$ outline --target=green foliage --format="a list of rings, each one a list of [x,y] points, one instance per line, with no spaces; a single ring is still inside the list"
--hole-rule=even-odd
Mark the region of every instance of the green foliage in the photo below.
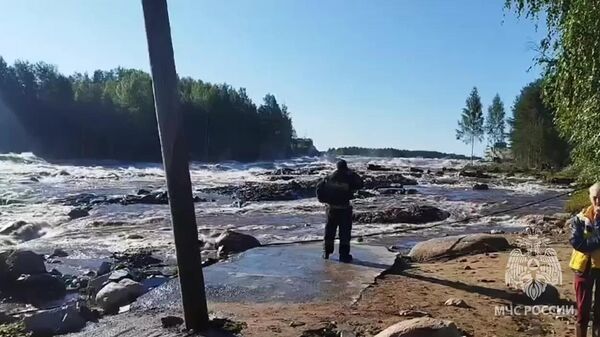
[[[567,164],[569,158],[568,145],[559,135],[554,124],[552,110],[542,101],[542,93],[540,81],[536,81],[523,88],[520,94],[516,99],[513,107],[512,130],[510,137],[512,148],[512,153],[517,164],[523,166],[530,168],[544,169],[559,168]]]
[[[108,71],[97,70],[91,75],[77,73],[69,77],[60,74],[54,66],[43,63],[34,64],[18,61],[11,67],[0,57],[0,151],[24,152],[31,151],[42,156],[52,158],[85,158],[139,160],[160,160],[160,147],[155,116],[151,76],[140,70],[119,68]],[[311,140],[296,140],[289,111],[285,105],[280,105],[272,94],[265,95],[263,104],[257,107],[248,96],[243,88],[237,90],[226,84],[216,85],[189,78],[181,78],[178,85],[185,124],[185,131],[192,159],[208,161],[233,160],[249,161],[261,159],[274,159],[306,154],[315,150]]]
[[[467,144],[471,144],[471,158],[473,158],[473,150],[475,141],[482,141],[484,132],[483,126],[484,120],[482,110],[482,103],[476,87],[475,86],[466,101],[466,106],[463,110],[461,118],[458,122],[458,128],[456,131],[456,138],[463,141]]]
[[[348,155],[379,157],[417,158],[418,157],[422,158],[459,159],[470,159],[468,157],[461,155],[445,153],[434,151],[424,151],[402,150],[391,148],[384,148],[380,149],[356,147],[345,147],[341,148],[333,148],[328,150],[327,153],[341,156]]]
[[[600,1],[585,0],[506,0],[505,4],[508,9],[514,9],[516,14],[537,20],[544,19],[548,30],[546,37],[540,43],[540,53],[536,60],[544,69],[544,88],[546,101],[555,111],[559,131],[573,146],[572,157],[575,165],[580,168],[584,179],[595,180],[600,174],[600,131],[600,51]]]
[[[13,323],[9,324],[0,324],[0,337],[30,337],[32,333],[26,332],[26,331],[22,323]]]
[[[504,104],[497,93],[493,99],[492,104],[488,108],[488,113],[487,118],[485,124],[485,132],[487,133],[489,142],[491,147],[494,148],[498,147],[502,148],[506,146],[505,139],[505,113]]]
[[[583,209],[587,207],[591,204],[589,197],[589,193],[587,189],[583,189],[585,190],[578,191],[572,194],[565,204],[565,211],[569,213],[574,214],[579,212]]]

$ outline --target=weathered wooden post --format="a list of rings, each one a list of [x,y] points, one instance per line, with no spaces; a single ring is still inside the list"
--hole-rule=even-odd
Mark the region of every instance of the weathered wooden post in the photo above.
[[[183,117],[179,108],[178,81],[174,60],[167,5],[166,0],[142,0],[152,77],[155,106],[162,152],[162,156],[166,177],[179,273],[185,322],[188,329],[205,330],[208,324],[208,314],[195,215],[189,169],[187,146],[183,131]]]

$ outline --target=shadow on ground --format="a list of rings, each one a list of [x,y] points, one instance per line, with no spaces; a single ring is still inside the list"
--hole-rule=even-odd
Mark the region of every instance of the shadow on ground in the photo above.
[[[524,293],[508,289],[506,290],[469,284],[463,282],[437,278],[432,276],[428,276],[409,272],[405,270],[392,274],[401,277],[406,277],[422,281],[436,284],[460,290],[471,293],[475,293],[489,297],[504,300],[513,304],[530,305],[575,305],[575,302],[560,297],[558,290],[553,286],[548,284],[544,293],[537,299],[533,301]]]

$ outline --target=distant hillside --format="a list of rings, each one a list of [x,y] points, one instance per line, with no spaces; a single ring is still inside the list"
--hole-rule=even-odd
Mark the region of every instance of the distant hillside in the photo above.
[[[471,159],[470,157],[462,155],[446,153],[436,151],[408,150],[402,150],[391,148],[379,148],[381,149],[373,148],[351,147],[343,147],[341,148],[331,148],[326,152],[330,154],[341,155],[352,155],[376,157],[387,157],[410,158],[418,157],[436,159]],[[475,159],[480,159],[476,157]]]

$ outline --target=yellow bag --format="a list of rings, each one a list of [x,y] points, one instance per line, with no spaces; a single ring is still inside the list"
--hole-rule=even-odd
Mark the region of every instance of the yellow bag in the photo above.
[[[573,268],[573,271],[581,273],[585,272],[585,270],[589,262],[590,258],[591,257],[587,254],[583,253],[573,249],[569,265],[572,270]]]

